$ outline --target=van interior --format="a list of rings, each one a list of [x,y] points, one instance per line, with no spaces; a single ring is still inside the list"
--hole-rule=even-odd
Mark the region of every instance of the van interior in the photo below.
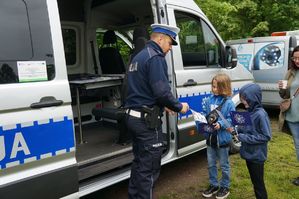
[[[76,156],[79,167],[79,180],[83,182],[90,179],[95,176],[103,176],[113,169],[127,169],[133,158],[131,139],[124,122],[124,111],[121,107],[123,103],[124,95],[124,89],[123,85],[126,69],[130,59],[142,49],[149,38],[149,28],[154,19],[152,7],[149,0],[93,0],[88,2],[83,0],[71,1],[73,0],[59,0],[58,4],[60,15],[67,67],[68,77],[70,85],[72,100],[72,104],[75,121],[76,147]]]

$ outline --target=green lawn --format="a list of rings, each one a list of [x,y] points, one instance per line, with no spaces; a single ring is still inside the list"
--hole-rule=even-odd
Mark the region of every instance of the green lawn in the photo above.
[[[265,182],[269,199],[299,199],[299,188],[291,183],[294,178],[299,176],[299,164],[297,161],[292,136],[278,131],[277,130],[277,124],[272,122],[273,137],[268,146],[268,159],[265,164]],[[240,154],[235,154],[230,156],[231,172],[231,181],[230,194],[227,199],[255,199],[255,197],[249,174],[244,160],[240,158]],[[196,183],[182,189],[173,191],[159,197],[159,199],[196,199],[203,198],[201,195],[203,190],[208,186],[208,179],[200,179],[198,184]],[[210,197],[213,199],[216,197]]]
[[[265,164],[265,182],[268,193],[268,199],[299,199],[299,187],[294,186],[291,182],[294,178],[299,176],[299,164],[296,158],[292,137],[284,133],[273,131],[273,137],[268,146],[268,159]],[[237,199],[244,198],[248,199],[255,198],[253,188],[250,179],[246,164],[244,160],[240,158],[239,154],[235,154],[230,157],[231,167],[232,172],[231,179],[231,193],[228,199]]]

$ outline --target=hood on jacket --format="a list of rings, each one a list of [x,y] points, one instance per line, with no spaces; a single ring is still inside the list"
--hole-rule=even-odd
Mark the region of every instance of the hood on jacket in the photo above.
[[[245,99],[249,106],[248,111],[252,112],[254,110],[258,108],[262,107],[262,93],[261,88],[259,85],[252,83],[251,83],[244,85],[240,90],[239,95],[243,97]]]

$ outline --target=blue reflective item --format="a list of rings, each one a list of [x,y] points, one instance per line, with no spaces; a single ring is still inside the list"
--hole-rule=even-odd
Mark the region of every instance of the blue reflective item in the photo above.
[[[176,36],[176,33],[171,31],[170,30],[159,27],[155,28],[151,31],[156,32],[163,33],[168,35],[174,38],[175,40]]]

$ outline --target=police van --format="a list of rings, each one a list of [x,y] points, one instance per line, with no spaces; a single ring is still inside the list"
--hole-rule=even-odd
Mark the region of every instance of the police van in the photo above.
[[[237,52],[238,61],[238,65],[242,66],[252,73],[256,82],[261,86],[262,90],[263,97],[262,102],[265,107],[271,108],[278,109],[281,98],[279,95],[278,80],[283,80],[287,71],[290,61],[291,54],[293,50],[299,43],[299,30],[295,31],[289,31],[273,32],[271,36],[261,37],[247,38],[227,41],[227,44],[232,46],[236,48]]]
[[[175,96],[182,102],[188,102],[191,108],[197,111],[202,111],[201,101],[211,94],[211,78],[218,72],[226,73],[231,77],[234,90],[234,103],[239,104],[238,91],[241,86],[254,80],[251,73],[242,66],[236,66],[236,57],[235,50],[224,43],[213,26],[194,1],[190,0],[76,0],[11,0],[0,2],[0,41],[1,45],[0,58],[0,199],[78,198],[129,178],[130,172],[130,164],[133,158],[130,138],[123,120],[123,112],[120,107],[124,97],[122,88],[124,84],[126,67],[129,61],[148,38],[150,24],[156,23],[167,24],[180,27],[181,31],[177,39],[178,43],[167,56],[169,83]],[[162,165],[200,150],[206,147],[204,138],[196,132],[194,121],[190,110],[187,114],[169,115],[165,113],[163,117],[163,130],[165,148]]]

